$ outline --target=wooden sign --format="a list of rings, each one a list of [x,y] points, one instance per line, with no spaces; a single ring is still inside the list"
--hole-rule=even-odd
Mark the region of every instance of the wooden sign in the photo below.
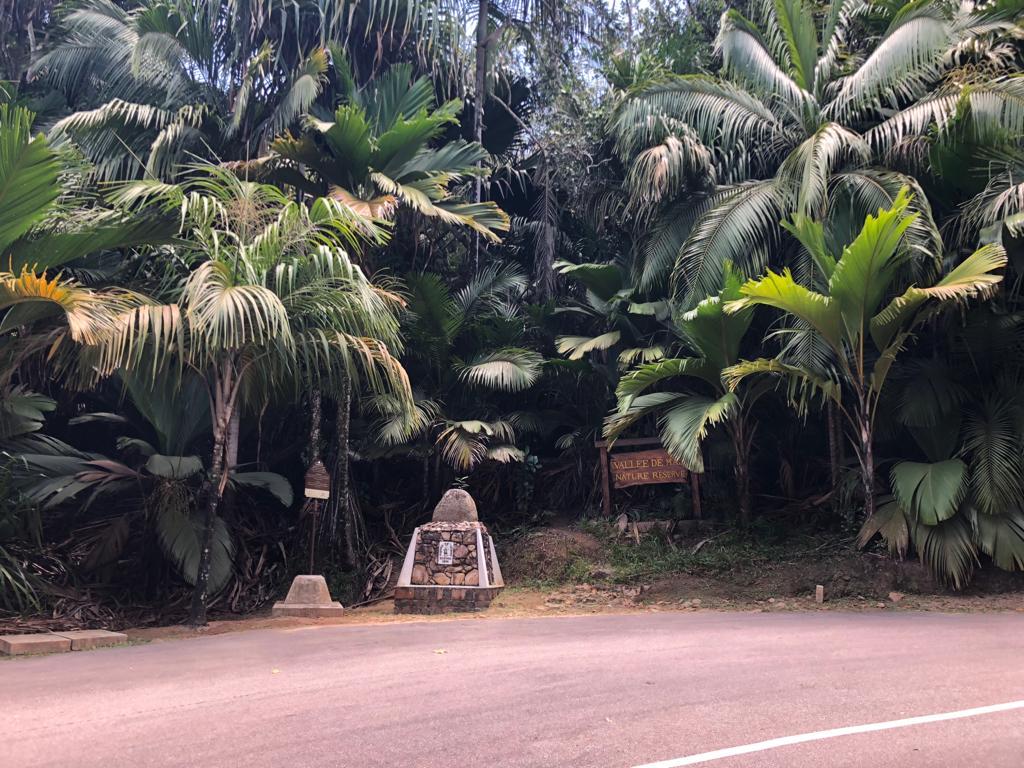
[[[664,483],[686,483],[688,476],[688,470],[663,449],[637,452],[613,454],[609,456],[614,488],[621,488],[637,485]]]
[[[686,483],[690,485],[693,503],[693,514],[696,519],[702,518],[700,475],[692,472],[670,456],[662,447],[659,438],[627,438],[618,440],[613,444],[601,439],[594,444],[600,451],[601,486],[603,500],[602,511],[609,518],[613,513],[612,490],[639,485],[662,483]],[[643,448],[648,449],[626,453],[614,453],[614,449]]]
[[[316,460],[306,473],[305,478],[304,494],[307,498],[321,500],[327,500],[330,496],[330,491],[331,483],[329,474],[320,460]]]

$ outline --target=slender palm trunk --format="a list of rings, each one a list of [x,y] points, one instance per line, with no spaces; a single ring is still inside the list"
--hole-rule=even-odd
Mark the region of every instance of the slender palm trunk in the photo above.
[[[859,395],[858,399],[857,422],[856,426],[858,433],[858,455],[862,476],[862,484],[864,496],[864,513],[865,519],[871,518],[875,511],[875,507],[873,437],[870,408],[870,404],[866,395]]]
[[[223,470],[226,475],[230,476],[230,472],[238,463],[240,439],[240,409],[234,408],[232,412],[227,431],[224,448],[225,460]],[[236,499],[236,495],[233,488],[227,487],[224,494],[223,503],[223,515],[230,519],[234,514]]]
[[[310,464],[321,458],[321,438],[322,416],[322,394],[320,390],[311,390],[310,395],[309,458]]]
[[[735,419],[730,430],[735,454],[734,474],[736,483],[738,508],[740,527],[744,529],[749,528],[752,516],[752,503],[751,499],[749,466],[752,441],[752,434],[748,434],[748,428],[742,416]]]
[[[336,535],[339,518],[342,526],[342,540],[344,560],[347,567],[351,568],[356,566],[356,523],[350,501],[350,476],[349,453],[351,397],[351,381],[346,377],[336,405],[334,461],[334,470],[332,474],[333,491],[331,497],[331,536]]]
[[[225,444],[225,469],[229,470],[237,465],[238,461],[240,434],[240,411],[233,408],[228,427]]]
[[[487,50],[489,0],[479,0],[478,9],[478,22],[476,32],[473,132],[473,139],[482,145],[486,92]],[[480,233],[474,233],[474,269],[479,270],[480,250]],[[479,172],[475,180],[474,193],[474,201],[478,203],[482,201],[483,183]],[[482,161],[477,161],[478,168],[482,170]]]
[[[213,420],[213,436],[214,440],[210,472],[203,488],[204,508],[200,555],[191,605],[189,622],[192,627],[206,626],[207,598],[212,555],[212,543],[214,526],[228,480],[226,464],[228,437],[234,413],[237,388],[230,361],[223,361],[214,377]]]
[[[828,451],[829,455],[831,492],[835,495],[840,483],[840,450],[841,436],[838,429],[834,403],[830,399],[826,406]]]

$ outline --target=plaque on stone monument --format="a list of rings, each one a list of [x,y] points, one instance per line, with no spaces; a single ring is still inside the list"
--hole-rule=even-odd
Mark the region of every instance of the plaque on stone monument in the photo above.
[[[450,541],[441,541],[438,546],[437,557],[437,565],[453,565],[454,547],[454,542]]]

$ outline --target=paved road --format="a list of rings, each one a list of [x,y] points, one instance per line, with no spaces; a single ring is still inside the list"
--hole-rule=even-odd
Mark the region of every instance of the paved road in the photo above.
[[[3,768],[193,766],[208,768],[334,766],[407,768],[516,766],[626,768],[785,736],[1024,700],[1024,615],[663,613],[646,615],[484,620],[270,630],[0,662],[0,764]],[[997,713],[825,739],[705,762],[718,768],[875,766],[1019,768],[1024,762],[1024,708]]]

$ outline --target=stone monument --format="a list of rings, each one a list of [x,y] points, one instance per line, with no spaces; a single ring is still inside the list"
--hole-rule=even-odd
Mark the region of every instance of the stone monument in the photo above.
[[[414,529],[395,591],[395,612],[425,614],[485,610],[504,585],[492,539],[485,526],[479,522],[476,506],[470,494],[457,488],[447,491],[436,507],[431,522]]]
[[[325,579],[322,575],[298,575],[294,579],[285,600],[276,602],[272,609],[272,617],[285,617],[324,618],[341,616],[344,612],[343,606],[338,601],[332,601]]]

